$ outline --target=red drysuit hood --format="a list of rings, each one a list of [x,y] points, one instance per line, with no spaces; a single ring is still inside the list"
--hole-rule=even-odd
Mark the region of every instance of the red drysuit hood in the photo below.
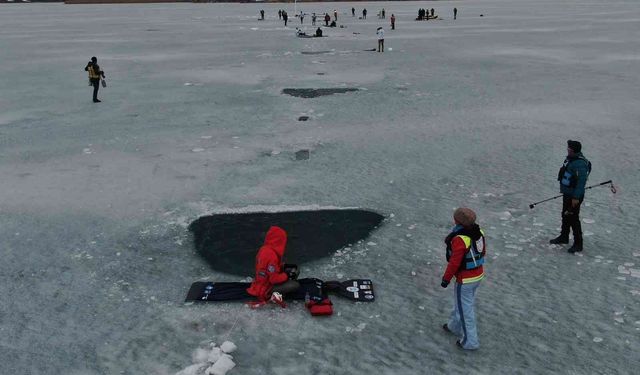
[[[285,231],[281,228],[276,226],[272,226],[267,232],[263,246],[267,246],[271,248],[281,257],[283,257],[285,249],[287,239],[287,235]]]

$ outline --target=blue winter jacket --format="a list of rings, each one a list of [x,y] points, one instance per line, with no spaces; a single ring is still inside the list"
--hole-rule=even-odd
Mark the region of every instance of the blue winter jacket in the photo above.
[[[573,198],[580,199],[584,197],[586,184],[590,170],[590,162],[584,157],[582,153],[577,153],[570,157],[568,156],[565,160],[560,174],[558,178],[560,183],[560,192]]]

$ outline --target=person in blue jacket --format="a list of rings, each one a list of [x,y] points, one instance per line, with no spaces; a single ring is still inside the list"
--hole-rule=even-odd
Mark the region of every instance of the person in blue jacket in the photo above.
[[[588,177],[591,171],[591,164],[583,155],[581,151],[582,146],[579,141],[572,140],[568,140],[567,156],[558,174],[558,180],[560,184],[560,191],[563,195],[562,219],[561,234],[549,242],[552,244],[568,244],[570,231],[573,231],[574,241],[572,247],[568,249],[569,253],[579,252],[583,250],[583,240],[580,220],[579,216],[581,203],[584,201],[585,188]]]

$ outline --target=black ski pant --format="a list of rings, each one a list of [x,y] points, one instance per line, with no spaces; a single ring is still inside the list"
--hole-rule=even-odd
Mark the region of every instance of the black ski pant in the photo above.
[[[97,96],[100,84],[100,79],[92,79],[90,80],[93,87],[93,101],[97,101],[98,100]]]
[[[292,293],[296,291],[300,288],[300,284],[298,281],[294,280],[288,280],[281,284],[274,285],[272,289],[272,292],[278,292],[284,295]]]
[[[582,235],[581,224],[579,216],[581,204],[584,198],[579,199],[579,203],[576,207],[572,207],[571,203],[572,197],[568,195],[563,195],[562,221],[561,232],[561,236],[569,238],[568,237],[571,230],[573,233],[574,239],[574,243],[581,245],[583,241]]]

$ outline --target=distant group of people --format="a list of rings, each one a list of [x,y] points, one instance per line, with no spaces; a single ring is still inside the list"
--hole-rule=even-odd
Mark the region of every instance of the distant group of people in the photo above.
[[[278,10],[278,15],[279,19],[284,21],[285,28],[287,26],[288,20],[288,13],[284,10]]]
[[[435,14],[435,12],[434,8],[429,9],[425,9],[421,8],[418,11],[418,16],[415,20],[426,20],[438,18]],[[456,20],[458,11],[454,6],[453,11],[453,19]]]
[[[420,8],[418,11],[418,15],[417,20],[428,20],[431,18],[435,18],[435,12],[434,8],[429,9],[431,10]],[[430,16],[429,14],[430,12]]]

